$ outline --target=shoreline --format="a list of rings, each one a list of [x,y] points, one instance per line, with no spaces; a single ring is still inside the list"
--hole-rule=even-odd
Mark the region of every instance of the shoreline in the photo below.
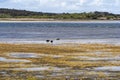
[[[54,22],[65,23],[69,22],[74,23],[120,23],[120,20],[59,20],[55,19],[57,20],[53,19],[41,19],[27,18],[2,18],[4,19],[0,19],[0,23],[3,22],[52,22],[50,23]]]
[[[57,41],[58,40],[54,40],[53,44],[52,42],[53,45],[66,44],[105,44],[116,45],[120,45],[119,39],[64,39]],[[1,39],[0,44],[2,43],[9,44],[50,44],[52,43],[47,43],[46,40],[22,40],[18,39],[14,40],[10,39],[11,40],[6,41],[8,40],[4,41],[6,40],[2,40]]]

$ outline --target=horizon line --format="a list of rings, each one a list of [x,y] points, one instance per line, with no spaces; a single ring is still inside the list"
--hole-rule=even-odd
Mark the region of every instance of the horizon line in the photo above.
[[[120,13],[116,13],[107,11],[90,11],[86,12],[88,11],[81,12],[53,12],[41,11],[31,10],[23,9],[11,8],[0,8],[0,9],[4,9],[17,10],[21,10],[33,12],[38,12],[39,14],[39,12],[43,13],[47,13],[60,14],[65,14],[63,13],[67,14],[68,13],[68,14],[81,13],[90,13],[93,12],[91,13],[96,12],[107,12],[111,14],[113,14],[120,15]]]

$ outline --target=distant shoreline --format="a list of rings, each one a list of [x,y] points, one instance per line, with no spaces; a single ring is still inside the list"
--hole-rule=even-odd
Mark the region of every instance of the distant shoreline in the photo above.
[[[0,22],[80,22],[85,23],[89,22],[93,23],[91,22],[104,23],[115,22],[119,22],[120,24],[120,20],[59,20],[55,19],[57,20],[53,19],[41,19],[27,18],[0,18]]]

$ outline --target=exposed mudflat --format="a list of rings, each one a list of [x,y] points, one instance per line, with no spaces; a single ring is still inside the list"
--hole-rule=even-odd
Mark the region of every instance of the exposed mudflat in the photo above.
[[[75,44],[55,45],[46,45],[40,44],[42,45],[32,44],[26,44],[22,45],[22,44],[17,45],[11,44],[0,44],[0,79],[3,80],[9,80],[7,79],[14,80],[18,79],[21,80],[31,79],[34,80],[41,80],[39,79],[48,80],[63,80],[68,79],[77,80],[81,79],[86,80],[92,80],[94,79],[99,80],[103,79],[104,80],[119,80],[120,78],[120,46],[111,45],[97,44]]]

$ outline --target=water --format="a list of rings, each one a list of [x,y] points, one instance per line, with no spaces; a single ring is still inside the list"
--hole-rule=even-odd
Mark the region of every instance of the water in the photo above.
[[[114,23],[97,23],[95,22],[91,23],[73,22],[28,22],[1,22],[0,25],[0,41],[3,42],[38,42],[43,41],[43,42],[47,39],[51,39],[56,40],[54,39],[59,38],[64,41],[65,40],[67,40],[70,42],[73,42],[68,40],[72,40],[75,40],[79,42],[79,40],[88,41],[88,40],[92,42],[92,40],[98,40],[98,42],[101,42],[101,39],[105,41],[108,40],[107,42],[113,43],[115,42],[119,42],[120,38],[120,23],[118,22]]]
[[[51,71],[49,70],[54,71],[61,71],[66,69],[68,68],[64,68],[52,67],[48,66],[44,66],[42,67],[38,67],[26,68],[15,68],[12,70],[17,70],[30,71]]]
[[[38,55],[34,53],[21,53],[18,52],[14,53],[10,53],[9,55],[10,57],[21,58],[38,58],[39,55]]]
[[[11,63],[15,62],[13,63],[24,62],[32,62],[28,60],[18,59],[9,59],[2,57],[0,57],[0,62],[5,62],[9,63],[7,62]]]
[[[95,68],[95,70],[99,70],[102,71],[100,70],[105,71],[120,71],[120,66],[108,66],[104,67],[99,67]]]

